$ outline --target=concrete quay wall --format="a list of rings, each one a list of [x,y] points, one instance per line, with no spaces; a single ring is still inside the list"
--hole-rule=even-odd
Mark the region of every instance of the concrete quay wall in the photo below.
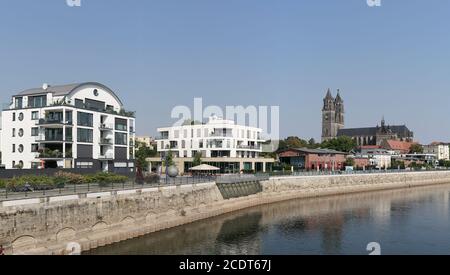
[[[154,232],[217,216],[255,206],[293,199],[382,190],[450,183],[450,172],[420,172],[354,175],[299,177],[275,177],[261,183],[264,191],[255,195],[225,200],[214,182],[204,184],[122,191],[115,193],[109,192],[85,195],[84,197],[74,196],[3,202],[0,206],[0,242],[6,249],[7,254],[40,254],[61,255],[68,254],[78,247],[84,251],[145,235]]]

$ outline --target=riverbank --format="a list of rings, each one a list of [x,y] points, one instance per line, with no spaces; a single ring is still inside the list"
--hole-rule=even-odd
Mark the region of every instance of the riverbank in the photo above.
[[[438,172],[429,172],[349,175],[302,177],[277,177],[261,182],[263,192],[251,196],[225,200],[214,182],[204,184],[134,190],[113,194],[96,194],[82,198],[71,198],[41,201],[24,205],[19,204],[3,205],[0,209],[0,243],[6,247],[9,254],[66,254],[67,244],[75,242],[80,244],[82,252],[99,247],[152,233],[255,206],[294,199],[403,188],[439,184],[450,183],[450,172],[446,171]]]

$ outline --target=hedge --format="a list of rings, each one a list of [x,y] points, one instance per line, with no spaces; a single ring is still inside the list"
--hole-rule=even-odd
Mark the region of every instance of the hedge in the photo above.
[[[34,190],[47,190],[66,186],[67,185],[75,185],[91,183],[97,183],[103,186],[115,183],[126,183],[129,179],[128,177],[110,173],[102,173],[82,175],[60,171],[52,177],[46,176],[29,175],[7,179],[0,179],[0,188],[6,188],[11,191],[25,191],[26,187],[30,187]]]

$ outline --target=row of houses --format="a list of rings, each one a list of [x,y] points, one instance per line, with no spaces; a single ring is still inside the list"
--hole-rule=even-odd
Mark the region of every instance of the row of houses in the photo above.
[[[423,154],[409,154],[413,142],[394,139],[385,139],[377,145],[362,145],[357,151],[348,153],[325,149],[292,148],[277,152],[277,158],[269,158],[262,154],[267,142],[262,135],[263,129],[239,125],[232,121],[213,116],[205,122],[192,122],[179,126],[158,128],[159,137],[135,137],[135,116],[133,112],[126,111],[121,100],[113,90],[100,83],[88,82],[83,83],[58,86],[52,86],[45,84],[41,87],[22,91],[12,96],[10,104],[2,112],[1,146],[2,164],[5,169],[44,169],[49,168],[72,169],[91,169],[105,171],[135,171],[135,146],[136,142],[141,146],[156,147],[160,156],[149,159],[150,171],[160,172],[165,159],[170,153],[181,174],[187,172],[193,165],[196,156],[200,156],[203,163],[220,168],[220,173],[238,173],[244,171],[266,172],[272,170],[278,164],[288,165],[296,169],[315,170],[341,170],[345,168],[348,158],[353,158],[356,167],[369,167],[386,168],[391,166],[394,160],[410,162],[434,163],[439,160],[449,160],[449,144],[435,143],[423,147]]]

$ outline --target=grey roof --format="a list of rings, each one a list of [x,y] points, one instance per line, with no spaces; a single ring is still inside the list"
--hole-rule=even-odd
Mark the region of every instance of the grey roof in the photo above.
[[[351,137],[358,136],[374,136],[376,135],[379,128],[375,127],[368,127],[366,128],[357,128],[341,129],[339,130],[337,135],[340,136],[347,136]],[[411,132],[405,125],[401,125],[399,126],[389,126],[393,133],[395,133],[401,138],[413,137],[413,132]]]
[[[280,151],[282,152],[290,150],[300,151],[305,153],[316,154],[349,154],[347,153],[338,151],[330,149],[324,149],[318,148],[320,149],[301,148],[288,148]]]
[[[104,85],[100,83],[94,82],[86,82],[82,83],[78,83],[62,85],[54,86],[49,86],[47,90],[45,90],[41,87],[42,88],[34,88],[23,91],[18,94],[18,96],[22,96],[37,95],[42,94],[51,93],[55,96],[66,96],[68,95],[81,86],[90,85],[98,86],[106,90],[112,94],[117,100],[121,105],[123,105],[121,100],[120,99],[111,89]]]
[[[18,94],[19,95],[24,95],[22,96],[29,95],[50,93],[52,93],[56,96],[63,96],[67,95],[77,87],[83,84],[84,83],[75,83],[77,84],[73,84],[54,86],[49,86],[47,90],[45,90],[41,87],[42,88],[34,88],[23,91]]]

